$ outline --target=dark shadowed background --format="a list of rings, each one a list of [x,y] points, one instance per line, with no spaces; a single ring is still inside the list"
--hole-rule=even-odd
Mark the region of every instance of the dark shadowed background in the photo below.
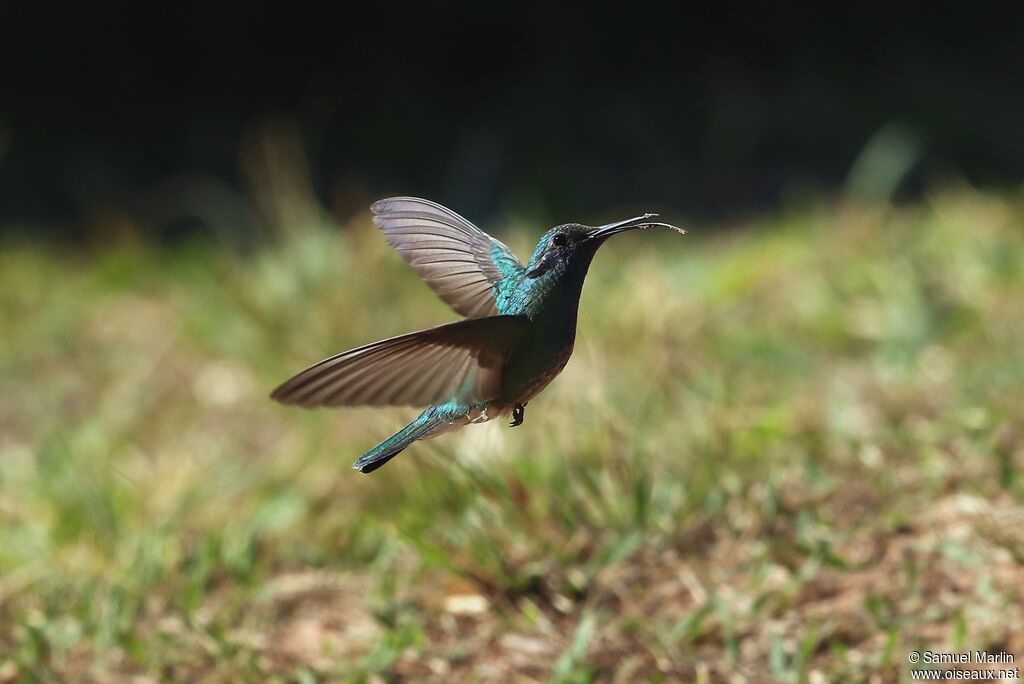
[[[344,218],[380,196],[395,192],[433,197],[481,220],[499,211],[582,219],[610,206],[638,205],[716,219],[772,206],[791,195],[813,194],[844,182],[862,150],[879,132],[896,153],[898,196],[912,195],[937,177],[960,175],[981,186],[1001,186],[1024,177],[1024,11],[987,9],[979,4],[861,4],[820,9],[773,3],[747,7],[669,3],[633,9],[504,3],[337,4],[327,9],[296,6],[267,11],[269,2],[219,7],[205,3],[6,3],[0,19],[0,227],[82,237],[114,214],[165,238],[204,228],[210,217],[196,216],[197,195],[225,211],[233,194],[251,189],[245,160],[265,137],[290,140],[304,153],[314,193],[332,212]],[[245,234],[251,220],[241,211],[230,220]]]

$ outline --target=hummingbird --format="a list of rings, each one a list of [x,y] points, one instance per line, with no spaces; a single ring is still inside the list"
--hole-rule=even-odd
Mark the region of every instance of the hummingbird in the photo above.
[[[373,221],[389,242],[442,300],[466,319],[386,339],[331,356],[307,368],[276,388],[270,396],[280,403],[310,408],[367,405],[408,405],[426,408],[416,419],[354,461],[352,468],[366,474],[381,467],[413,443],[470,424],[480,423],[511,414],[513,428],[524,423],[526,405],[560,373],[571,356],[575,341],[578,307],[584,280],[597,249],[612,235],[632,230],[659,227],[685,234],[686,230],[658,221],[653,213],[595,227],[570,222],[550,229],[541,237],[525,267],[507,246],[458,214],[434,202],[412,197],[393,197],[372,204]]]

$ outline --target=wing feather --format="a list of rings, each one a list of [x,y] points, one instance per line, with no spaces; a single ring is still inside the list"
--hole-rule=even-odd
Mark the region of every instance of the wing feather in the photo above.
[[[496,398],[501,390],[502,373],[510,354],[517,348],[528,326],[525,316],[492,316],[466,320],[373,343],[328,358],[299,373],[274,390],[271,397],[279,402],[307,407],[355,405],[429,405],[451,400],[486,401]]]
[[[484,232],[464,218],[440,205],[426,200],[408,197],[396,197],[376,202],[371,208],[376,225],[384,232],[387,240],[441,298],[460,314],[472,318],[497,315],[494,287],[505,278],[521,275],[524,268],[507,246]]]

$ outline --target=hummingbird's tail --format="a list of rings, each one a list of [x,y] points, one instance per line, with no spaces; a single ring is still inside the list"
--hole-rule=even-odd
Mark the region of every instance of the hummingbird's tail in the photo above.
[[[390,437],[374,447],[353,463],[352,468],[363,473],[369,473],[381,467],[415,441],[429,436],[451,422],[451,416],[441,415],[436,407],[429,407],[419,417]]]

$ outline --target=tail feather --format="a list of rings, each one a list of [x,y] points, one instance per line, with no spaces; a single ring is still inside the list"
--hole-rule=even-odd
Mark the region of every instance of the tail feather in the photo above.
[[[390,437],[373,448],[353,463],[352,468],[363,473],[370,473],[384,465],[415,441],[428,436],[449,421],[444,417],[439,416],[436,408],[430,407],[409,424]]]

